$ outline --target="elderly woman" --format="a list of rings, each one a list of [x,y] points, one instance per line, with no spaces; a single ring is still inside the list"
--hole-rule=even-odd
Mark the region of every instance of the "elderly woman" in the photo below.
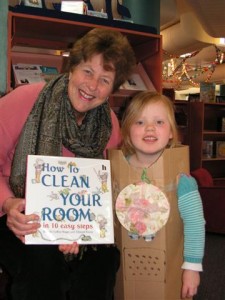
[[[119,265],[119,252],[116,246],[85,246],[80,256],[77,243],[56,246],[36,245],[28,246],[24,244],[24,235],[35,233],[40,226],[37,214],[25,215],[25,192],[26,158],[28,154],[34,154],[60,156],[74,156],[94,158],[104,158],[105,149],[118,146],[120,142],[120,133],[118,120],[111,109],[107,100],[110,94],[117,89],[130,75],[135,64],[135,58],[134,53],[126,37],[116,31],[97,28],[90,31],[75,43],[70,54],[69,72],[58,76],[45,85],[42,83],[20,86],[0,100],[0,137],[1,141],[0,150],[0,207],[1,211],[0,226],[0,263],[6,270],[12,279],[11,296],[13,300],[62,300],[66,299],[89,300],[112,300],[116,275]]]

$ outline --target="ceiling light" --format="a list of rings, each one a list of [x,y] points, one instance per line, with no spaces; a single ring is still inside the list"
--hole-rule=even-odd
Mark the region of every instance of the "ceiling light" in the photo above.
[[[219,46],[220,45],[225,45],[225,38],[220,38]]]

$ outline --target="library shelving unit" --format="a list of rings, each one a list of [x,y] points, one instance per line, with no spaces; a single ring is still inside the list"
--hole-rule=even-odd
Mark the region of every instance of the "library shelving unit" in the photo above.
[[[190,143],[190,129],[189,125],[190,117],[189,106],[190,102],[189,101],[179,100],[174,100],[174,103],[175,117],[178,129],[178,137],[181,144],[185,145],[189,145]]]
[[[217,103],[195,102],[190,102],[190,146],[190,155],[191,171],[202,167],[205,168],[212,174],[213,178],[225,178],[225,132],[221,126],[221,122],[222,118],[225,118],[225,103]],[[218,151],[218,141],[222,147],[222,151]]]
[[[175,115],[178,131],[178,139],[181,144],[185,145],[189,145],[190,143],[189,121],[190,116],[188,115],[190,114],[189,109],[189,101],[183,100],[175,99],[175,90],[172,88],[163,88],[162,93],[168,97],[173,103]]]
[[[9,7],[8,18],[8,52],[7,85],[7,92],[14,88],[12,64],[23,63],[38,64],[57,67],[58,71],[62,72],[65,59],[63,55],[71,46],[74,41],[91,29],[95,27],[103,27],[121,32],[127,36],[136,54],[137,62],[141,64],[152,83],[157,91],[161,91],[162,87],[162,39],[161,35],[157,34],[154,27],[115,20],[76,14],[47,9],[19,6]],[[121,106],[124,96],[120,99],[117,95],[116,101],[113,96],[111,100],[114,105]]]

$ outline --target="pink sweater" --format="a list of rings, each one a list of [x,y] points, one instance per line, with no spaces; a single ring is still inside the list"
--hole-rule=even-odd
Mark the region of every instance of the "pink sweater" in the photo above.
[[[2,209],[2,205],[5,200],[13,195],[8,183],[11,169],[11,165],[16,144],[18,140],[20,133],[27,118],[40,92],[44,85],[44,83],[38,83],[36,84],[24,85],[17,88],[2,98],[0,98],[0,216],[4,215],[3,214]],[[113,127],[112,134],[110,139],[107,145],[106,149],[113,148],[117,148],[121,141],[120,130],[118,121],[113,111],[111,111],[111,115]],[[63,147],[63,156],[69,157],[74,156],[70,151]]]

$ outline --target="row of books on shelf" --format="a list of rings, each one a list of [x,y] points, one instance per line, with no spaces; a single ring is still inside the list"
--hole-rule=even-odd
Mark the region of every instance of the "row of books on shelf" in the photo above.
[[[19,63],[17,64],[13,64],[13,70],[15,82],[15,86],[43,81],[47,82],[59,73],[58,69],[53,66],[46,66],[35,64],[25,64]],[[138,63],[133,73],[127,81],[120,87],[119,91],[114,94],[116,95],[131,96],[138,91],[150,90],[155,91],[155,87],[154,86],[141,63]]]
[[[207,98],[202,98],[200,97],[200,93],[195,93],[193,94],[189,94],[188,101],[193,102],[197,102],[214,103],[224,103],[225,105],[225,95],[216,95],[212,98],[211,99],[210,101],[209,98],[205,97]]]
[[[225,158],[225,141],[210,141],[206,140],[202,142],[204,143],[203,144],[202,151],[203,158]]]
[[[225,96],[223,95],[216,95],[216,85],[213,83],[205,82],[201,82],[200,85],[200,92],[198,93],[193,94],[189,94],[188,100],[192,102],[197,102],[214,103],[225,103]]]

